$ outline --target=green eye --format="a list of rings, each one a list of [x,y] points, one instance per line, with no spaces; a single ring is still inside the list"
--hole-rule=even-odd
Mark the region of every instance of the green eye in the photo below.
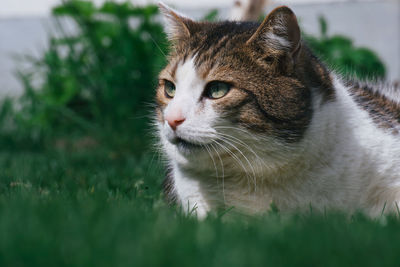
[[[205,93],[206,97],[210,98],[211,99],[218,99],[224,97],[229,91],[231,87],[231,85],[227,83],[223,82],[213,81],[215,82],[210,82],[206,87]]]
[[[164,83],[164,87],[165,95],[169,98],[173,98],[175,94],[176,89],[174,84],[171,82],[167,80],[165,80]]]

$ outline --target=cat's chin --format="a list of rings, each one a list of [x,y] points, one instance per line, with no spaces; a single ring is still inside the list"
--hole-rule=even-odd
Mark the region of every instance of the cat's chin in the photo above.
[[[170,140],[171,145],[172,144],[177,148],[179,152],[185,155],[189,155],[200,151],[204,149],[204,145],[200,144],[197,144],[178,137],[176,137]]]

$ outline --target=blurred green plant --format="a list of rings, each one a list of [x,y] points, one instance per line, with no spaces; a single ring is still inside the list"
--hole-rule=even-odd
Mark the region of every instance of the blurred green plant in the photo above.
[[[204,16],[202,20],[204,21],[213,22],[218,21],[219,17],[219,13],[217,9],[214,9],[212,10]]]
[[[25,90],[19,104],[20,109],[14,117],[17,124],[28,130],[30,136],[37,142],[48,137],[62,132],[72,134],[76,132],[87,134],[103,141],[139,148],[143,148],[146,141],[146,131],[149,127],[149,110],[148,105],[152,102],[157,74],[165,63],[165,54],[167,43],[161,24],[155,21],[158,10],[157,6],[134,7],[128,2],[121,3],[107,2],[98,8],[91,1],[71,0],[54,8],[53,13],[57,20],[56,28],[58,37],[51,37],[48,49],[42,58],[36,59],[29,58],[32,65],[31,71],[20,72],[19,76]],[[61,19],[74,24],[72,33],[66,30],[71,23],[61,23]],[[12,107],[8,100],[3,107],[3,114]],[[38,83],[36,77],[40,77]]]
[[[372,50],[365,48],[358,48],[354,46],[352,41],[350,38],[340,35],[328,36],[328,24],[324,17],[319,17],[320,31],[320,37],[316,37],[302,33],[306,41],[314,52],[325,62],[330,66],[337,70],[342,74],[348,77],[353,78],[353,77],[364,80],[377,80],[384,79],[386,71],[384,65],[377,55]]]

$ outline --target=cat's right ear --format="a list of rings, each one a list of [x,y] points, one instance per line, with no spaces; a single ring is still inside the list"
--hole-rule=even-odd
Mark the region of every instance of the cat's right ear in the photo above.
[[[161,12],[164,16],[166,24],[165,26],[165,30],[170,41],[180,41],[188,38],[192,35],[196,28],[196,22],[184,15],[180,14],[176,11],[159,1],[158,5]]]
[[[268,46],[274,49],[279,50],[283,50],[287,52],[294,57],[300,49],[301,45],[301,36],[300,29],[298,25],[297,19],[293,11],[289,8],[285,6],[282,6],[275,9],[266,17],[257,30],[253,35],[247,42],[249,44],[253,42],[257,42]]]

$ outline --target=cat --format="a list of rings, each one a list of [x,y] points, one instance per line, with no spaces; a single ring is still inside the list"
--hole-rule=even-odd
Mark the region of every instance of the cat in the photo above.
[[[168,65],[161,71],[156,96],[156,125],[162,151],[166,156],[170,171],[165,182],[165,192],[170,202],[174,201],[187,212],[196,214],[200,218],[206,217],[209,212],[231,208],[243,214],[264,214],[273,205],[282,212],[299,212],[311,209],[315,211],[337,210],[349,213],[361,211],[371,216],[397,211],[400,198],[400,93],[394,89],[375,88],[358,82],[347,82],[326,68],[310,50],[302,39],[296,16],[290,8],[283,6],[274,9],[261,23],[229,21],[221,22],[197,22],[160,3],[160,9],[166,19],[166,31],[172,46],[168,59]]]

